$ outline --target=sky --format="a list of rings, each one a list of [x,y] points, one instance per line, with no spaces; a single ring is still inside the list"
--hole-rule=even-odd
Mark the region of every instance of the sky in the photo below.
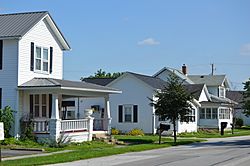
[[[245,82],[250,76],[250,0],[174,0],[176,1],[167,0],[69,0],[0,0],[0,13],[9,13],[39,11],[48,11],[71,46],[72,50],[64,52],[64,79],[74,80],[78,80],[82,77],[87,77],[94,74],[98,69],[102,69],[107,72],[123,72],[127,71],[150,75],[154,74],[165,66],[180,69],[184,63],[188,69],[188,74],[211,74],[211,64],[215,65],[215,74],[226,74],[233,90],[243,89],[242,82]]]

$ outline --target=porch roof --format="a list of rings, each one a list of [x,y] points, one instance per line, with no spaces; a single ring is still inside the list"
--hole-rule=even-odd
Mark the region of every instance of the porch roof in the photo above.
[[[32,89],[36,90],[47,89],[54,89],[73,90],[84,91],[91,92],[110,93],[120,93],[122,92],[118,90],[113,88],[107,87],[102,86],[90,83],[83,82],[77,81],[64,80],[60,79],[48,78],[34,78],[26,82],[19,86],[18,87],[19,90],[28,90]]]

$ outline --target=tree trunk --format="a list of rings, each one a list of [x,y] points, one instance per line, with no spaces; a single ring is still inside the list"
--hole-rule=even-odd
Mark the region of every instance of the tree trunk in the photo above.
[[[176,141],[177,140],[176,136],[177,138],[176,133],[176,121],[174,119],[173,123],[174,133],[174,143],[176,146]]]

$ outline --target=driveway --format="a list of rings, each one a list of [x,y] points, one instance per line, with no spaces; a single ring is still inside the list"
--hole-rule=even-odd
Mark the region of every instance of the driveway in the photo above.
[[[66,163],[54,164],[54,166],[113,166],[117,165],[122,166],[180,166],[227,166],[250,166],[250,136],[241,136],[243,137],[219,138],[215,139],[211,139],[207,142],[199,143],[168,148],[159,149],[140,152],[135,152],[105,157],[83,160],[72,162]]]

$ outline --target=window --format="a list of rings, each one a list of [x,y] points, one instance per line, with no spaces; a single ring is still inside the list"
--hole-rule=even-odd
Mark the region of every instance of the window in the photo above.
[[[124,106],[124,110],[125,114],[124,112],[125,116],[124,115],[125,120],[123,121],[128,122],[132,122],[132,105],[126,105]]]
[[[200,113],[200,119],[205,119],[205,112],[206,114],[205,108],[201,108]]]
[[[46,48],[44,48],[36,46],[35,49],[35,69],[36,71],[40,71],[43,72],[48,73],[49,61],[48,49]]]
[[[34,108],[31,108],[32,111],[30,112],[35,116],[33,117],[38,118],[45,117],[45,118],[49,116],[49,106],[48,102],[49,96],[46,94],[34,94],[36,95],[31,95],[31,97],[30,102],[34,102],[29,105]],[[34,109],[34,114],[33,112]]]
[[[119,123],[126,122],[126,123],[130,122],[137,123],[138,121],[138,106],[136,105],[127,104],[125,105],[119,105],[118,108],[118,121]]]
[[[220,108],[219,111],[219,118],[222,119],[230,119],[230,110],[227,108]]]
[[[218,117],[216,116],[218,116],[217,112],[217,108],[212,108],[212,119],[217,119]]]
[[[219,87],[219,97],[225,97],[225,88],[223,87]]]
[[[201,108],[200,111],[200,119],[217,119],[217,108]]]
[[[186,117],[188,118],[188,122],[195,122],[195,110],[190,111],[189,113]]]

